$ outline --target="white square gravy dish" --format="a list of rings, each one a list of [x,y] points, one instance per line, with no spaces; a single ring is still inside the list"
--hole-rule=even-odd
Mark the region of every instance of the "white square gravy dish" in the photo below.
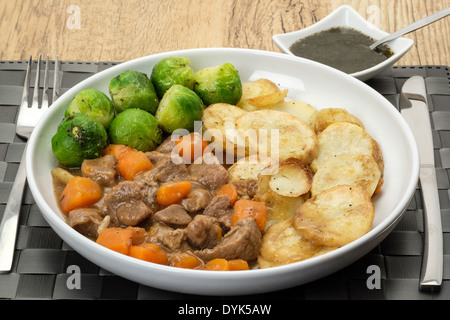
[[[338,8],[325,18],[314,24],[306,28],[296,31],[288,33],[274,35],[273,40],[276,44],[284,53],[295,56],[290,50],[291,46],[297,41],[317,33],[323,31],[336,27],[345,27],[354,29],[376,40],[378,40],[388,35],[388,33],[379,29],[359,15],[352,7],[345,5]],[[396,63],[413,45],[414,41],[410,39],[402,37],[387,43],[388,47],[392,50],[393,54],[391,57],[376,65],[367,69],[353,73],[350,75],[362,81],[368,80]]]

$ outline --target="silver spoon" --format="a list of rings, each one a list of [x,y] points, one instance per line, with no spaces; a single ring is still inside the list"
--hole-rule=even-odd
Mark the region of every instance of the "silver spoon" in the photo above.
[[[417,21],[391,34],[381,39],[370,46],[369,49],[373,50],[383,43],[387,42],[416,30],[434,22],[443,18],[450,14],[450,7],[445,9],[434,14]]]

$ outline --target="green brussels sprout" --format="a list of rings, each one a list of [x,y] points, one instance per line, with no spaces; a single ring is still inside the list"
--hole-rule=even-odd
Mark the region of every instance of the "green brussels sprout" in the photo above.
[[[162,133],[154,116],[148,112],[140,109],[126,109],[126,110],[118,114],[111,124],[109,131],[109,135],[111,143],[116,144],[122,144],[130,146],[138,150],[146,152],[154,149],[161,143],[163,138]]]
[[[110,81],[109,88],[110,93],[116,112],[119,113],[127,109],[138,108],[146,111],[152,114],[154,114],[158,106],[159,101],[152,83],[148,77],[148,76],[141,72],[130,70],[128,70],[121,73]]]
[[[194,72],[189,65],[191,61],[187,58],[183,57],[168,57],[158,62],[154,67],[151,74],[151,80],[154,86],[159,98],[161,99],[165,93],[171,86],[175,84],[179,84],[187,87],[192,90],[194,87]]]
[[[189,131],[194,131],[194,121],[200,121],[203,114],[204,106],[202,101],[195,92],[184,86],[180,85],[173,85],[165,94],[161,100],[155,116],[161,128],[169,134],[178,129],[185,129]]]
[[[78,93],[68,106],[65,113],[65,117],[68,117],[77,113],[83,113],[87,115],[101,123],[107,130],[115,115],[113,105],[110,99],[107,95],[100,91],[95,89],[85,89]]]
[[[238,103],[242,95],[242,85],[239,74],[232,64],[226,63],[220,66],[216,66],[203,69],[197,72],[194,76],[195,83],[194,90],[203,101],[206,106],[216,103],[225,103],[234,105]]]
[[[96,120],[83,113],[76,113],[64,119],[59,125],[56,134],[51,138],[52,150],[57,160],[63,165],[69,167],[80,167],[84,159],[93,159],[101,156],[104,148],[107,146],[108,140],[107,132],[103,126]]]

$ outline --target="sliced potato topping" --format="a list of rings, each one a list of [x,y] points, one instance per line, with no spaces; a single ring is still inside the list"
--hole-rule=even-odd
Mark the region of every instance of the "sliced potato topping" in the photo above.
[[[271,226],[266,232],[262,242],[261,255],[257,258],[261,268],[277,266],[304,260],[316,256],[317,256],[336,248],[317,245],[306,239],[297,231],[293,225],[293,218],[289,218]]]
[[[317,153],[317,137],[313,129],[303,121],[290,114],[284,112],[273,110],[257,110],[259,111],[248,112],[236,118],[236,127],[239,135],[244,135],[243,137],[248,143],[247,153],[251,154],[255,152],[272,157],[276,157],[282,160],[292,157],[300,158],[304,162],[308,164],[314,159]]]
[[[312,169],[315,173],[323,163],[330,158],[343,154],[362,154],[372,156],[377,162],[382,173],[384,167],[382,161],[379,156],[380,151],[378,145],[374,139],[368,134],[366,130],[357,125],[345,122],[337,122],[330,125],[318,135],[318,153],[316,158],[312,161],[311,166]]]
[[[257,261],[260,268],[274,267],[318,256],[354,241],[370,230],[375,212],[372,200],[383,184],[384,160],[380,145],[368,133],[360,119],[343,108],[327,108],[317,109],[301,100],[285,101],[289,90],[283,90],[267,78],[243,83],[243,97],[236,106],[219,103],[206,108],[202,119],[206,130],[213,129],[213,139],[221,144],[226,151],[232,153],[236,161],[228,170],[232,182],[252,181],[257,185],[253,200],[265,201],[268,211],[266,227],[263,237],[262,249]]]
[[[343,154],[326,160],[319,168],[312,180],[311,193],[313,196],[325,190],[335,186],[345,184],[358,186],[362,188],[372,197],[380,182],[381,174],[379,167],[372,156],[356,154]]]
[[[280,102],[284,100],[288,92],[287,90],[281,90],[276,84],[271,81],[267,79],[262,78],[251,82],[246,82],[242,84],[242,96],[240,100],[237,105],[239,107],[246,111],[254,111],[259,109],[268,107],[272,105]]]
[[[319,133],[326,129],[329,125],[338,122],[346,122],[354,124],[364,128],[362,122],[355,116],[351,114],[346,110],[341,108],[327,108],[321,110],[316,114],[315,121],[315,129],[317,133]]]
[[[296,230],[305,238],[317,245],[333,246],[340,247],[349,243],[361,237],[369,231],[374,217],[374,206],[369,195],[362,188],[348,185],[340,185],[324,191],[317,195],[309,199],[297,209],[294,219],[294,225]]]
[[[305,165],[300,159],[290,158],[280,164],[277,172],[271,176],[269,184],[270,188],[275,192],[283,196],[290,197],[297,197],[310,191],[313,176],[309,166]]]

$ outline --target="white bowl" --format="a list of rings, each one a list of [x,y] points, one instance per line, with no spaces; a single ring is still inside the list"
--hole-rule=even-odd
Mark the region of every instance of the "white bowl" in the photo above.
[[[379,29],[360,16],[352,7],[345,5],[340,7],[323,19],[307,28],[289,33],[279,34],[273,36],[273,40],[280,49],[285,53],[295,56],[290,50],[290,47],[298,40],[328,29],[335,27],[345,27],[352,28],[378,41],[389,34]],[[402,37],[387,43],[387,44],[394,54],[386,60],[370,68],[350,74],[360,80],[365,81],[373,77],[379,73],[395,64],[413,45],[414,41],[410,39]]]
[[[179,51],[158,54],[123,63],[95,75],[76,85],[60,97],[36,127],[29,142],[26,158],[28,183],[37,204],[47,222],[68,245],[89,260],[112,273],[142,284],[167,290],[193,294],[214,295],[239,295],[269,292],[303,284],[328,275],[350,264],[370,251],[385,238],[398,222],[414,193],[418,179],[418,152],[412,132],[397,110],[384,97],[362,82],[340,71],[312,61],[278,53],[244,49],[211,48]],[[93,242],[69,227],[58,207],[53,192],[50,170],[56,166],[57,162],[52,152],[50,141],[63,117],[66,106],[79,91],[86,88],[96,88],[107,93],[109,80],[125,70],[132,69],[149,74],[156,63],[167,56],[184,56],[190,58],[194,70],[227,62],[232,63],[239,71],[242,81],[255,80],[262,77],[270,79],[289,91],[288,99],[300,99],[318,108],[331,107],[343,107],[361,119],[369,133],[380,143],[385,159],[385,182],[381,192],[375,199],[376,214],[371,231],[357,240],[343,247],[319,257],[275,268],[232,272],[189,270],[159,265],[138,260],[112,251]]]

